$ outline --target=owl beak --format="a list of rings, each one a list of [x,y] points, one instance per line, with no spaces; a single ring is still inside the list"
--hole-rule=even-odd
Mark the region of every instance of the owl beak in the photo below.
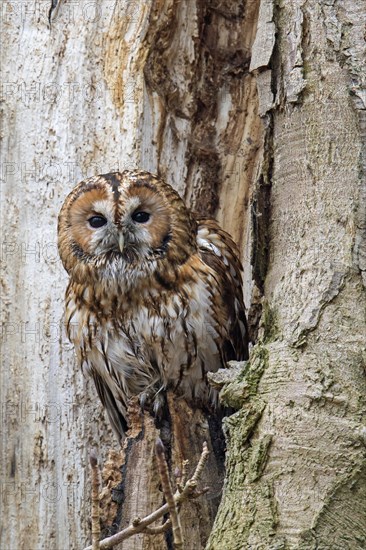
[[[124,248],[124,236],[121,232],[118,237],[118,244],[120,252],[122,253]]]

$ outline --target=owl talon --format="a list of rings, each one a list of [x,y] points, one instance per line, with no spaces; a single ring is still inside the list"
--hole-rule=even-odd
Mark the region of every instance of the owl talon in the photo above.
[[[149,410],[150,408],[152,398],[152,394],[151,391],[143,391],[139,396],[139,401],[141,409],[144,413],[145,410]]]
[[[153,413],[155,417],[159,420],[161,420],[162,413],[164,409],[165,402],[165,398],[163,394],[161,393],[157,393],[154,398],[153,405]]]
[[[163,393],[154,391],[150,390],[146,390],[139,395],[139,399],[140,405],[142,411],[149,411],[157,420],[161,420],[162,413],[164,409],[165,402],[165,398]]]

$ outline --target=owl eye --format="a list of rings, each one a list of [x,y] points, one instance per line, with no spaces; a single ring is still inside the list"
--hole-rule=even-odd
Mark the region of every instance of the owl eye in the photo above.
[[[132,214],[132,220],[138,223],[146,223],[150,218],[150,214],[146,212],[142,211],[137,211]]]
[[[87,220],[92,228],[98,228],[103,226],[106,225],[107,221],[106,218],[100,215],[96,215],[98,216],[93,216]]]

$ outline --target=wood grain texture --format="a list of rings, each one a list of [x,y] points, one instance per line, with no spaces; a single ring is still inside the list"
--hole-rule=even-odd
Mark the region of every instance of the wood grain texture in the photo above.
[[[4,339],[1,390],[3,403],[2,444],[2,480],[5,502],[1,545],[7,548],[79,548],[86,545],[90,535],[88,461],[89,447],[96,446],[103,463],[111,451],[118,454],[118,446],[100,408],[95,391],[76,368],[74,354],[63,329],[62,302],[67,280],[56,254],[56,216],[65,197],[77,181],[96,174],[134,167],[160,173],[203,214],[218,214],[222,226],[234,235],[246,265],[245,295],[248,306],[251,294],[249,241],[249,188],[261,150],[261,123],[252,114],[246,127],[246,111],[252,111],[251,99],[256,93],[253,77],[248,74],[250,46],[254,38],[257,2],[245,4],[159,1],[138,2],[102,0],[93,3],[60,1],[48,24],[50,4],[27,1],[18,4],[7,2],[2,13],[3,46],[1,52],[4,105],[2,158],[2,204],[4,277],[3,305]]]
[[[194,410],[170,391],[168,395],[169,423],[165,422],[161,428],[156,427],[154,421],[148,412],[142,413],[137,399],[131,400],[129,411],[129,416],[131,427],[124,442],[122,452],[121,482],[113,497],[120,503],[114,518],[109,520],[109,534],[113,533],[117,524],[122,529],[126,527],[137,517],[142,518],[162,506],[165,502],[157,467],[155,452],[156,438],[161,437],[164,441],[166,457],[172,484],[174,488],[176,481],[175,473],[183,470],[183,461],[188,460],[187,473],[191,476],[201,455],[203,442],[207,441],[210,455],[200,482],[200,488],[209,487],[209,492],[196,500],[189,501],[182,504],[179,514],[183,537],[187,550],[192,550],[205,547],[217,510],[221,495],[224,474],[223,455],[220,451],[217,442],[218,432],[214,432],[205,415],[200,410]],[[121,550],[171,548],[172,534],[169,532],[154,536],[143,534],[135,535],[117,546]]]

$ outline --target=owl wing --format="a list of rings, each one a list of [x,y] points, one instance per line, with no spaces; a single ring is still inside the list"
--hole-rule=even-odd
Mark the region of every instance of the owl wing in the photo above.
[[[242,268],[237,247],[229,234],[222,230],[216,221],[208,218],[197,217],[197,240],[200,256],[204,263],[214,270],[219,286],[221,296],[226,315],[226,323],[227,335],[221,346],[224,363],[231,360],[248,360],[248,351],[249,337],[242,291]]]
[[[120,411],[115,398],[111,390],[105,381],[95,369],[92,369],[91,372],[99,398],[107,412],[110,423],[119,440],[123,438],[128,428],[127,423],[123,415]]]

